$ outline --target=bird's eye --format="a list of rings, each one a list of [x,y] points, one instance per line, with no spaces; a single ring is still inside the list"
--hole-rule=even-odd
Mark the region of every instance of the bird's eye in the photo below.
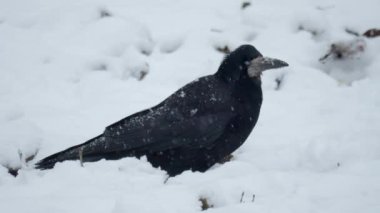
[[[250,66],[250,61],[245,61],[244,64],[248,66],[249,64]]]

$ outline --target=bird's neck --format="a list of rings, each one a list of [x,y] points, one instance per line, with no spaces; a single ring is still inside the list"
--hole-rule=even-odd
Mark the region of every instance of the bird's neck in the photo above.
[[[261,86],[262,82],[260,77],[250,78],[252,77],[246,77],[248,78],[243,78],[239,80],[239,82],[235,84],[235,96],[242,98],[240,99],[244,99],[248,102],[256,103],[257,102],[261,102],[262,100],[262,91]]]
[[[225,59],[224,59],[215,75],[219,78],[228,83],[230,83],[237,82],[239,79],[242,72],[243,67],[237,63],[234,62],[234,60],[228,60],[227,58]]]

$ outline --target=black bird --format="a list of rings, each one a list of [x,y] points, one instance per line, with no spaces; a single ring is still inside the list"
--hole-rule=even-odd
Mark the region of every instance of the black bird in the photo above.
[[[288,64],[280,60],[263,57],[260,52],[250,45],[242,45],[227,56],[222,62],[217,72],[213,75],[202,77],[184,86],[158,105],[131,115],[107,127],[102,134],[82,144],[77,145],[52,155],[38,162],[35,168],[42,169],[48,169],[54,167],[55,163],[67,160],[79,160],[83,162],[91,162],[103,159],[115,160],[125,157],[137,157],[146,156],[148,161],[155,167],[159,167],[167,172],[171,176],[179,174],[186,170],[199,171],[203,172],[229,155],[244,143],[257,122],[262,102],[261,75],[263,70],[288,66]]]

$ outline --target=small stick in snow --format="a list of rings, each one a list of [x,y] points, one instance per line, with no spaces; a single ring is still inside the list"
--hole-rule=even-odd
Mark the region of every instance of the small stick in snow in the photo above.
[[[23,161],[23,154],[21,150],[19,148],[18,151],[18,155],[21,162]]]
[[[100,12],[100,18],[111,17],[112,15],[107,9],[103,8],[101,8],[99,12]]]
[[[245,192],[243,191],[241,195],[240,202],[241,203],[243,203],[243,200]]]
[[[280,90],[283,84],[284,79],[285,75],[286,74],[282,74],[278,76],[275,80],[276,85],[275,90]]]
[[[213,204],[209,203],[209,202],[208,198],[204,197],[200,197],[199,200],[201,203],[201,207],[202,211],[204,211],[210,208],[213,208],[214,206]]]
[[[216,50],[224,54],[228,54],[232,52],[231,51],[230,48],[226,45],[224,46],[218,46],[217,45]]]
[[[241,6],[241,9],[245,9],[250,6],[251,6],[251,2],[245,1],[247,2],[243,2]]]
[[[345,32],[354,36],[359,37],[360,35],[361,34],[356,31],[348,28],[347,29],[346,27]]]

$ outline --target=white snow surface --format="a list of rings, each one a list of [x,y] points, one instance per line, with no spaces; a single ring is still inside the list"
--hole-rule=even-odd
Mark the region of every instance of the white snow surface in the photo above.
[[[166,212],[201,212],[200,197],[206,198],[214,207],[206,211],[225,213],[235,212],[328,213],[376,213],[380,212],[380,86],[380,38],[367,39],[365,63],[358,61],[357,69],[367,75],[349,86],[340,84],[325,73],[317,60],[326,53],[331,43],[354,38],[345,32],[345,27],[362,33],[371,28],[380,27],[380,0],[306,0],[252,0],[249,8],[241,9],[242,1],[226,0],[148,0],[140,1],[118,0],[0,0],[0,165],[0,212],[22,213],[63,212],[77,213]],[[145,159],[128,158],[115,161],[103,161],[81,165],[74,161],[58,163],[53,170],[40,171],[33,169],[33,163],[53,153],[85,141],[101,133],[106,126],[130,114],[155,105],[185,84],[201,76],[214,74],[224,56],[214,48],[228,46],[231,50],[242,44],[253,44],[263,55],[281,59],[289,63],[290,67],[265,72],[262,77],[264,98],[259,121],[245,144],[235,152],[232,161],[215,166],[205,173],[187,171],[166,181],[166,172],[152,167]],[[22,167],[15,179],[4,166],[13,168]],[[276,90],[275,78],[284,78],[280,89]],[[26,164],[23,159],[37,152],[35,159]],[[141,71],[149,73],[142,80],[138,80]]]

